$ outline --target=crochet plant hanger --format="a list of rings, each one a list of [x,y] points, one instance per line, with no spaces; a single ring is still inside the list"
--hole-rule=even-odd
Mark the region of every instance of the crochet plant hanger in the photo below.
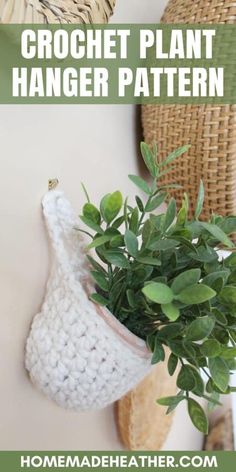
[[[26,367],[34,384],[50,398],[63,407],[76,410],[99,409],[104,407],[120,398],[132,388],[151,370],[151,355],[146,346],[145,342],[126,329],[108,310],[96,305],[88,299],[93,290],[85,255],[84,251],[85,245],[75,228],[78,223],[75,213],[63,193],[56,190],[50,190],[43,199],[43,211],[53,251],[53,261],[51,273],[47,286],[46,296],[40,313],[35,316],[27,342],[26,349]]]

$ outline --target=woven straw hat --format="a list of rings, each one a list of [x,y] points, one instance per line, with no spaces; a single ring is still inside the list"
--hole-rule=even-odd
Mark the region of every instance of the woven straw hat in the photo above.
[[[236,208],[236,105],[216,105],[148,105],[142,107],[142,120],[145,139],[148,143],[158,142],[160,161],[170,152],[182,145],[191,143],[191,149],[177,161],[174,170],[167,175],[163,177],[163,183],[167,184],[174,181],[182,185],[184,190],[189,193],[193,209],[198,190],[199,180],[204,179],[206,197],[203,216],[208,217],[211,212],[218,212],[222,214],[235,214]],[[162,18],[163,23],[236,23],[236,2],[231,0],[170,0]],[[182,191],[174,192],[180,205],[182,197]]]
[[[0,0],[0,22],[3,23],[102,23],[107,22],[113,10],[116,0]]]

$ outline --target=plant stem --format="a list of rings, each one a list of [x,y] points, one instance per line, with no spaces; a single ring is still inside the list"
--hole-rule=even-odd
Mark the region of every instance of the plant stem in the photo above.
[[[88,232],[85,230],[83,230],[79,228],[75,228],[75,230],[85,234],[92,238],[93,240],[93,235]]]
[[[232,335],[229,335],[229,339],[231,343],[232,346],[235,347],[235,343],[232,337],[230,336]]]
[[[205,368],[201,367],[203,368],[201,368],[204,373],[206,374],[209,379],[211,379],[211,377],[208,373]]]
[[[139,229],[142,224],[143,220],[143,219],[146,213],[145,209],[146,207],[150,202],[153,197],[153,192],[149,197],[146,203],[146,205],[142,213],[139,221],[139,227],[138,225]]]

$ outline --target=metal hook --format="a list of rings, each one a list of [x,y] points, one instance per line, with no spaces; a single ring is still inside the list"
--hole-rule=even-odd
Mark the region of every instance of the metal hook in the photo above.
[[[56,178],[54,179],[49,179],[48,184],[48,189],[49,191],[53,190],[58,186],[59,182],[60,181]]]

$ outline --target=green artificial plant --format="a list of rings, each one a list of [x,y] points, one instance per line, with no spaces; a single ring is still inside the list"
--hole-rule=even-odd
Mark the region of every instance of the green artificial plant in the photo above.
[[[190,417],[194,425],[202,432],[206,434],[208,430],[207,416],[197,399],[203,398],[209,401],[209,406],[220,405],[219,398],[221,394],[227,394],[236,389],[230,386],[230,374],[236,367],[236,258],[235,247],[228,235],[236,230],[236,216],[223,217],[213,214],[208,222],[200,220],[204,199],[204,187],[201,181],[194,217],[189,219],[189,199],[185,192],[181,209],[177,210],[176,200],[169,196],[168,190],[178,188],[179,185],[164,186],[159,183],[160,178],[172,167],[173,161],[187,151],[189,146],[182,147],[170,154],[163,162],[158,162],[157,147],[150,148],[142,141],[141,146],[142,156],[152,179],[150,184],[138,176],[129,175],[130,180],[146,195],[145,201],[138,194],[135,198],[135,204],[131,205],[126,197],[125,201],[120,191],[107,194],[103,197],[98,208],[91,203],[87,192],[84,187],[87,200],[80,218],[89,229],[85,231],[91,238],[88,250],[95,249],[96,257],[87,256],[91,265],[91,273],[95,282],[96,292],[91,295],[91,300],[108,308],[113,315],[132,332],[146,341],[153,354],[152,359],[153,364],[163,361],[168,352],[168,371],[171,376],[177,371],[177,386],[179,390],[175,396],[159,399],[157,402],[168,407],[167,413],[172,412],[180,402],[186,402]],[[219,254],[219,246],[230,250],[229,255],[223,260]],[[156,210],[167,201],[167,210],[158,215]]]

